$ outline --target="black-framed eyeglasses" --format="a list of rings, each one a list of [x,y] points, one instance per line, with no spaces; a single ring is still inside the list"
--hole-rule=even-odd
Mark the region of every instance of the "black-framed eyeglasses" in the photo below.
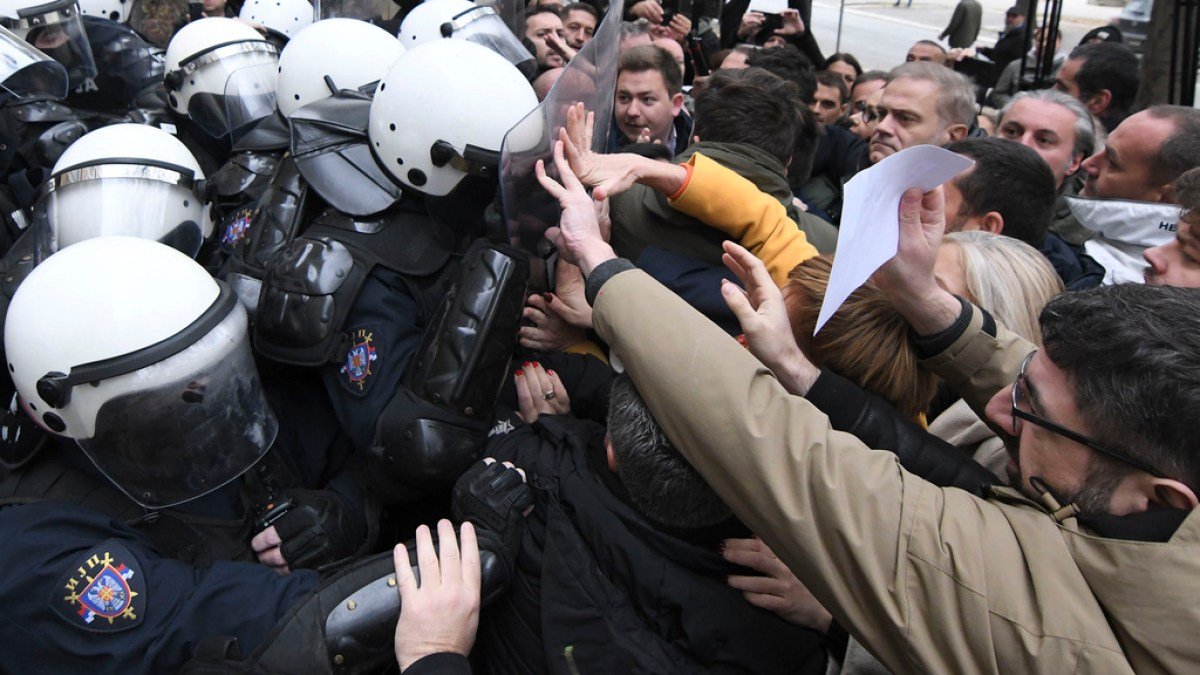
[[[1125,453],[1110,447],[1067,428],[1054,423],[1032,412],[1032,405],[1029,412],[1020,408],[1021,404],[1027,397],[1023,392],[1027,388],[1026,369],[1036,353],[1036,349],[1027,355],[1022,363],[1019,373],[1012,387],[1012,426],[1011,431],[1014,437],[1020,437],[1020,420],[1027,421],[1055,434],[1081,444],[1099,453],[1132,466],[1159,478],[1165,478],[1165,475],[1148,464]]]

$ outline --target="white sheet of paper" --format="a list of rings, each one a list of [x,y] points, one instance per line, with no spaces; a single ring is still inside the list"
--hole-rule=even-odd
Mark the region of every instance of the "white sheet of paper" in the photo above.
[[[883,264],[896,255],[898,248],[899,220],[898,209],[900,198],[906,190],[915,187],[927,192],[974,165],[972,160],[932,145],[918,145],[894,154],[856,175],[845,185],[842,216],[836,253],[828,285],[814,331],[814,336],[851,294],[858,288]]]
[[[751,0],[747,11],[754,11],[766,14],[779,14],[788,8],[788,4],[787,0]]]

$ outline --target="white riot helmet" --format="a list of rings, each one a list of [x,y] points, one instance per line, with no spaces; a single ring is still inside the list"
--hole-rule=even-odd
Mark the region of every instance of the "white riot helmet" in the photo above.
[[[79,0],[79,7],[83,15],[106,19],[121,23],[127,23],[138,0]]]
[[[15,294],[8,311],[4,337],[9,369],[27,414],[51,432],[75,440],[100,471],[138,503],[151,509],[183,503],[219,488],[251,467],[271,445],[279,427],[264,398],[248,341],[246,313],[229,289],[212,278],[199,264],[171,248],[143,239],[107,237],[90,240],[56,253],[32,271]]]
[[[436,40],[451,38],[467,40],[487,47],[518,67],[528,78],[536,68],[536,60],[503,20],[492,5],[478,4],[469,0],[426,0],[410,11],[402,23],[399,38],[406,50]]]
[[[281,38],[285,41],[295,37],[301,30],[313,23],[313,6],[306,0],[247,0],[239,12],[239,18],[245,21],[263,26],[268,32]]]
[[[492,51],[471,42],[459,40],[437,40],[409,50],[399,58],[381,82],[370,109],[368,131],[372,148],[383,167],[400,183],[428,196],[445,196],[468,174],[487,175],[496,171],[504,134],[538,105],[530,84],[512,64]]]
[[[55,164],[50,180],[42,186],[40,197],[34,208],[34,224],[49,226],[57,251],[95,237],[118,235],[137,237],[161,242],[194,257],[212,229],[202,195],[201,185],[204,175],[194,156],[178,139],[159,128],[136,124],[115,124],[86,134],[70,145]]]
[[[81,12],[76,0],[53,0],[46,2],[39,0],[0,0],[0,22],[18,37],[62,64],[67,70],[71,87],[77,87],[98,74],[89,40],[81,19]]]
[[[361,20],[334,18],[320,21],[301,31],[284,49],[280,56],[277,92],[278,109],[287,117],[300,108],[333,95],[326,77],[339,89],[356,89],[380,80],[404,51],[399,41],[385,30]]]
[[[277,48],[246,23],[235,19],[216,17],[190,22],[174,35],[167,48],[165,82],[170,105],[176,112],[187,116],[213,137],[222,137],[274,113],[278,55]]]

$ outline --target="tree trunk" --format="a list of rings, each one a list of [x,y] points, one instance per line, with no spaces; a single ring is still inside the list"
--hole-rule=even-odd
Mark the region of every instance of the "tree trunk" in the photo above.
[[[1135,104],[1136,109],[1169,102],[1172,87],[1178,88],[1178,84],[1171,81],[1170,67],[1171,59],[1171,46],[1175,28],[1176,0],[1154,0],[1150,22],[1147,33],[1141,67],[1141,84]],[[1181,74],[1177,71],[1176,78],[1180,78]]]

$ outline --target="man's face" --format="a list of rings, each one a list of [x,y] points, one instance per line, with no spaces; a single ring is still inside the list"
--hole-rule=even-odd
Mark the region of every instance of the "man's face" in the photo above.
[[[944,211],[947,225],[945,231],[949,233],[976,230],[980,229],[977,224],[973,223],[971,218],[961,215],[963,201],[961,192],[956,183],[960,175],[942,184],[944,199]],[[974,170],[970,169],[967,173]]]
[[[1055,76],[1054,88],[1059,91],[1066,93],[1078,99],[1080,98],[1080,90],[1076,80],[1077,73],[1085,60],[1077,58],[1068,58]]]
[[[864,101],[865,105],[859,108],[851,115],[852,131],[861,138],[869,142],[880,119],[878,115],[877,108],[882,98],[882,87],[875,91]]]
[[[863,109],[865,103],[869,101],[875,93],[883,89],[886,84],[884,80],[872,80],[870,81],[861,83],[851,88],[850,107],[850,112],[857,112]]]
[[[1176,238],[1168,243],[1148,249],[1142,253],[1149,267],[1145,273],[1145,284],[1150,285],[1161,285],[1188,288],[1200,288],[1200,213],[1189,211],[1178,221]]]
[[[631,140],[636,140],[644,129],[648,129],[651,139],[667,142],[674,118],[682,107],[683,99],[681,94],[672,96],[668,93],[661,73],[657,70],[637,71],[621,71],[618,76],[615,99],[615,115],[619,129]]]
[[[1069,499],[1080,492],[1091,470],[1093,451],[1080,444],[1026,421],[1019,420],[1019,436],[1010,436],[1013,425],[1012,406],[1012,384],[998,392],[988,403],[985,410],[986,418],[999,429],[1010,459],[1007,469],[1009,484],[1036,500],[1038,493],[1029,482],[1031,476],[1039,477],[1058,494]],[[1021,391],[1022,409],[1087,436],[1092,434],[1081,418],[1067,377],[1043,352],[1038,350],[1026,369],[1025,386]]]
[[[840,91],[836,88],[818,83],[813,103],[809,106],[819,122],[823,124],[834,124],[845,112],[846,107],[842,103]]]
[[[892,80],[884,89],[878,108],[882,118],[875,128],[869,145],[870,160],[873,164],[894,153],[912,146],[924,144],[942,145],[949,140],[945,127],[935,111],[939,91],[937,85],[932,82],[907,78]]]
[[[1012,14],[1010,13],[1005,15],[1005,27],[1007,31],[1022,26],[1024,22],[1024,17],[1019,14]]]
[[[932,45],[918,43],[913,45],[907,53],[905,61],[910,62],[917,61],[944,64],[945,58],[944,52],[938,48]]]
[[[596,19],[589,13],[582,10],[572,10],[567,13],[564,27],[567,43],[574,49],[579,50],[593,37],[596,26]]]
[[[527,38],[535,45],[537,62],[543,68],[554,68],[566,66],[565,61],[562,56],[550,48],[546,41],[547,35],[554,34],[563,39],[565,34],[562,21],[557,15],[547,12],[543,12],[527,17],[525,32]]]
[[[1124,120],[1109,134],[1105,148],[1083,162],[1087,177],[1081,196],[1095,198],[1160,202],[1170,197],[1169,185],[1159,184],[1154,180],[1154,167],[1163,144],[1174,132],[1174,123],[1166,119],[1155,118],[1146,112],[1140,112]]]
[[[1056,187],[1061,185],[1065,177],[1077,171],[1083,158],[1074,151],[1076,136],[1075,129],[1076,117],[1069,109],[1055,103],[1027,98],[1016,101],[1002,119],[997,132],[998,136],[1020,143],[1034,150],[1047,162],[1054,176]]]

